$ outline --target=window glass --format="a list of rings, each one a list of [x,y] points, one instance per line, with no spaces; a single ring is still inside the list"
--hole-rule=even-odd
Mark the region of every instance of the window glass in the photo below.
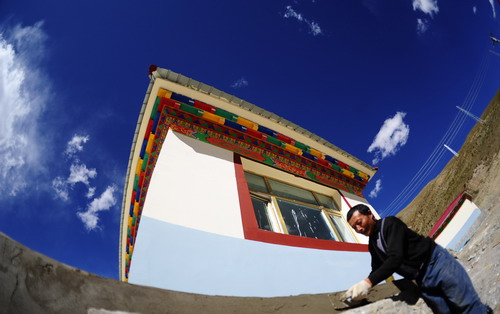
[[[268,193],[268,190],[265,183],[264,179],[260,176],[253,174],[245,172],[246,179],[250,190],[255,191]]]
[[[286,201],[287,200],[277,199],[278,204],[287,228],[289,234],[294,235],[319,239],[338,240],[333,232],[332,232],[323,218],[320,210]]]
[[[254,209],[258,224],[259,228],[265,230],[272,231],[271,225],[270,222],[267,211],[267,201],[262,200],[254,197],[251,197]]]
[[[325,206],[323,207],[328,208],[334,210],[338,210],[338,209],[334,202],[332,198],[325,195],[315,193],[320,203],[320,205]]]
[[[345,242],[357,243],[349,229],[351,227],[347,225],[347,224],[343,219],[342,217],[330,214],[331,215],[329,215],[333,222],[335,226],[337,231],[341,234],[342,240]]]
[[[312,192],[296,187],[280,182],[272,180],[269,180],[273,194],[295,200],[317,205],[317,203],[312,193]]]

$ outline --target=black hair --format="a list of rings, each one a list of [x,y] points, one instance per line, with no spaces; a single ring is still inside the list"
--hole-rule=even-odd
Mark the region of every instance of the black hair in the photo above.
[[[347,216],[347,221],[349,221],[354,213],[357,211],[359,211],[359,213],[365,215],[369,215],[371,212],[370,208],[367,206],[363,204],[359,204],[354,206],[348,211]]]

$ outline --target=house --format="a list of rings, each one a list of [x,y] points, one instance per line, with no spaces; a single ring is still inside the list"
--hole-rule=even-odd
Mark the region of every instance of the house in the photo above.
[[[371,267],[366,238],[353,232],[344,217],[351,206],[361,203],[366,204],[378,215],[363,196],[363,191],[376,169],[316,135],[272,113],[224,92],[169,70],[151,66],[150,71],[151,80],[139,117],[132,145],[124,190],[119,251],[120,279],[131,283],[193,293],[213,295],[270,297],[339,291],[364,278],[364,270]]]

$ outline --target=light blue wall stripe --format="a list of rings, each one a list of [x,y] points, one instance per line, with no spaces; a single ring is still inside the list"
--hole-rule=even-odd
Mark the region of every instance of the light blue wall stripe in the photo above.
[[[163,222],[143,216],[134,251],[128,282],[173,290],[211,295],[246,296],[268,297],[331,292],[343,290],[366,277],[370,270],[370,253],[320,250],[283,246],[228,237],[187,228]]]
[[[464,242],[468,240],[464,238],[470,229],[472,225],[477,219],[480,216],[481,212],[479,209],[475,209],[471,215],[467,220],[462,227],[453,238],[449,243],[446,248],[449,248],[455,250],[463,246]]]

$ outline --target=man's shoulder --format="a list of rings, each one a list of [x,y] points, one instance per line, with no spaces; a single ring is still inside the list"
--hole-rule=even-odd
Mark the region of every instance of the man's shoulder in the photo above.
[[[399,229],[399,230],[408,228],[406,224],[401,220],[398,218],[394,216],[389,216],[384,218],[384,225],[383,229],[384,231],[384,235],[387,231],[395,228],[395,229]]]
[[[384,219],[386,224],[388,223],[393,224],[393,223],[396,224],[404,224],[405,226],[404,222],[395,216],[390,216],[383,218]]]

